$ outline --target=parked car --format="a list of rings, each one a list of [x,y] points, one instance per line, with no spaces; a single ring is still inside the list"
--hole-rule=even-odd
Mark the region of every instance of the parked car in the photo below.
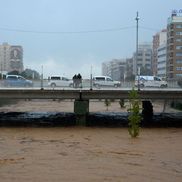
[[[114,81],[111,77],[107,76],[94,76],[93,79],[93,86],[98,87],[96,88],[103,87],[119,87],[121,86],[121,82],[119,81]]]
[[[159,77],[155,76],[145,76],[139,75],[141,76],[136,76],[135,81],[135,85],[137,88],[139,84],[140,87],[157,87],[164,88],[168,87],[168,85],[167,81],[166,81]]]
[[[31,87],[33,86],[33,82],[30,80],[28,80],[23,77],[19,75],[7,75],[5,80],[4,81],[4,86],[17,87]]]
[[[52,76],[49,78],[48,85],[48,86],[55,87],[73,87],[73,80],[67,79],[69,78],[58,76]]]

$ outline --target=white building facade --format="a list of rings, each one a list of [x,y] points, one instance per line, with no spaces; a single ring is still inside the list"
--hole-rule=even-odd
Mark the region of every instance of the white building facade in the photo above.
[[[138,55],[136,55],[136,52],[134,53],[133,58],[134,62],[133,71],[134,71],[133,74],[136,75],[137,75],[137,70],[146,69],[151,71],[152,69],[152,65],[151,67],[152,61],[152,44],[150,43],[141,43],[140,45],[139,43],[138,50]]]
[[[23,70],[23,50],[22,46],[16,45],[10,45],[7,43],[2,43],[4,44],[0,45],[0,65],[1,73],[5,73],[9,72],[14,71],[22,72]]]

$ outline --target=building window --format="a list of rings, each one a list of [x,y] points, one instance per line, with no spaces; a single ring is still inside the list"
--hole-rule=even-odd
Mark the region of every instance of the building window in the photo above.
[[[166,47],[162,47],[164,48],[160,48],[159,47],[158,52],[162,51],[165,51],[166,49]]]
[[[151,54],[147,53],[146,52],[145,56],[151,56]]]
[[[182,39],[181,38],[179,38],[175,40],[177,41],[175,42],[182,42]]]
[[[158,58],[166,57],[166,54],[160,54],[162,55],[158,55]]]
[[[182,24],[178,24],[177,26],[176,24],[176,28],[182,28]]]
[[[178,50],[181,50],[182,48],[182,46],[176,46],[177,51]]]
[[[179,59],[177,60],[176,61],[177,64],[182,64],[182,59]]]
[[[177,57],[181,57],[182,56],[182,52],[177,52],[176,55]]]
[[[181,71],[182,69],[182,67],[176,67],[176,71]]]
[[[176,32],[176,35],[182,35],[182,32]]]
[[[176,74],[176,77],[182,77],[182,74]]]

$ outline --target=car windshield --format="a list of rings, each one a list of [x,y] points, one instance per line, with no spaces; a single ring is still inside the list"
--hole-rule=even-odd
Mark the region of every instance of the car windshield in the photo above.
[[[114,81],[110,78],[107,78],[107,81]]]
[[[51,76],[51,80],[60,80],[61,78],[57,76],[53,76],[52,78]]]
[[[26,79],[22,77],[18,77],[19,80],[24,80]]]

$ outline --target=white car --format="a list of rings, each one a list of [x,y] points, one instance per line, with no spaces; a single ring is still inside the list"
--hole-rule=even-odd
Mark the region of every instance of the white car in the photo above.
[[[103,87],[119,87],[121,86],[121,82],[119,81],[114,81],[111,77],[107,76],[94,76],[93,79],[93,86],[98,87],[96,88]]]
[[[57,76],[52,76],[48,79],[49,81],[48,82],[48,86],[50,86],[54,88],[55,87],[73,87],[73,81],[65,77]]]
[[[140,87],[157,87],[164,88],[168,87],[168,85],[166,81],[164,80],[162,80],[162,78],[155,76],[143,76],[139,75],[141,76],[136,76],[135,81],[135,85],[137,88],[139,84]]]

